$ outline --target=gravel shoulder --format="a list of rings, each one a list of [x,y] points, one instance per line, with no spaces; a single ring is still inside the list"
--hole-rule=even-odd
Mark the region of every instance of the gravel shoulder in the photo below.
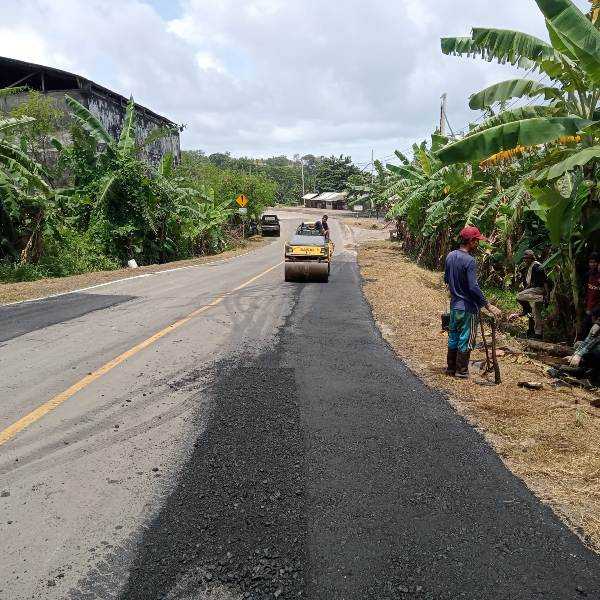
[[[363,290],[384,336],[399,356],[430,386],[444,391],[453,405],[483,432],[510,470],[520,477],[537,496],[551,505],[555,512],[592,548],[600,549],[600,410],[590,406],[593,394],[574,388],[553,388],[541,365],[527,356],[504,356],[499,359],[504,381],[500,387],[487,387],[446,377],[443,373],[445,363],[446,337],[440,330],[440,316],[445,309],[447,301],[440,274],[423,269],[402,255],[397,245],[390,242],[368,242],[360,247],[358,256],[363,280]],[[543,382],[542,390],[528,390],[518,387],[518,381]],[[473,358],[484,358],[483,352],[475,352]]]
[[[260,248],[274,241],[256,236],[244,241],[240,246],[216,255],[205,256],[162,264],[146,265],[133,270],[126,268],[116,270],[87,273],[61,278],[49,278],[28,282],[10,283],[0,284],[0,305],[41,298],[57,294],[67,293],[76,290],[125,278],[154,273],[176,268],[200,265],[239,256]]]

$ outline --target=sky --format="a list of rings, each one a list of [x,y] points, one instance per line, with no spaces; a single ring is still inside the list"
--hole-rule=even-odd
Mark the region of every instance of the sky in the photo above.
[[[70,70],[123,94],[185,126],[181,141],[184,148],[258,157],[276,155],[350,155],[360,165],[369,163],[372,151],[376,159],[389,160],[396,148],[406,153],[414,142],[429,136],[438,122],[441,93],[448,93],[448,117],[453,130],[460,131],[479,115],[468,109],[468,96],[492,83],[515,76],[514,68],[466,58],[442,56],[438,42],[441,36],[467,35],[473,26],[516,29],[547,38],[543,19],[534,0],[252,0],[0,0],[0,55]],[[585,11],[587,0],[574,0]]]

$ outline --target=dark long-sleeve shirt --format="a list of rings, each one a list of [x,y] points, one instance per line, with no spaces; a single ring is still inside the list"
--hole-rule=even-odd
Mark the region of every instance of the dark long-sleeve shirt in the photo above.
[[[477,267],[475,259],[469,254],[461,250],[456,250],[448,254],[445,265],[445,272],[444,281],[448,285],[451,295],[451,309],[458,310],[462,310],[471,313],[478,313],[480,309],[487,305],[487,301],[478,284],[477,279]]]
[[[600,359],[600,325],[594,325],[586,338],[576,346],[576,350],[575,354],[581,357],[586,357],[593,354],[597,356],[597,360]]]

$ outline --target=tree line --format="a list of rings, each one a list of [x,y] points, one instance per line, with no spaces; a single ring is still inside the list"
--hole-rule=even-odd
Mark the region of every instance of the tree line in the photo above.
[[[316,193],[346,191],[350,184],[362,181],[361,172],[353,163],[351,157],[342,155],[338,156],[316,156],[310,153],[302,156],[297,154],[292,158],[281,156],[265,158],[233,157],[229,152],[208,154],[202,151],[187,153],[187,158],[198,164],[208,164],[219,168],[251,174],[261,174],[277,183],[276,202],[283,205],[290,205],[299,203],[303,193]]]

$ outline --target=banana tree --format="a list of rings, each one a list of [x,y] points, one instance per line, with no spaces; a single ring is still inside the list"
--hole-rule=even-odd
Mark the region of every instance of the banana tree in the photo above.
[[[566,138],[573,139],[595,119],[600,93],[600,33],[589,17],[585,15],[569,0],[535,0],[543,15],[549,35],[550,43],[519,31],[496,29],[474,28],[469,38],[443,38],[441,44],[443,54],[479,56],[491,61],[510,64],[548,77],[552,83],[547,85],[528,78],[506,80],[471,95],[470,108],[487,111],[491,119],[462,139],[443,148],[438,155],[444,164],[487,158],[497,153],[523,147],[545,144]],[[547,104],[515,110],[503,110],[508,101],[522,98],[542,98]],[[592,145],[592,136],[585,136],[584,145]]]
[[[550,42],[516,31],[476,28],[468,38],[443,38],[441,45],[445,54],[476,56],[511,64],[546,77],[551,82],[547,84],[531,79],[513,79],[495,84],[471,96],[470,105],[472,109],[485,111],[487,118],[482,125],[474,128],[462,138],[442,148],[436,156],[444,164],[478,161],[482,168],[527,157],[535,159],[528,183],[534,199],[534,211],[545,225],[558,262],[558,270],[569,283],[576,312],[579,304],[577,274],[578,254],[598,244],[596,223],[600,218],[600,206],[597,189],[593,184],[577,185],[578,195],[566,197],[560,203],[556,199],[561,182],[573,178],[583,182],[597,180],[598,160],[600,156],[600,127],[597,121],[600,96],[600,32],[597,28],[597,9],[585,16],[570,0],[535,0],[545,20]],[[545,104],[506,109],[507,101],[539,97]],[[557,236],[555,216],[562,214],[574,226],[561,229],[561,237]],[[542,199],[554,198],[555,206],[543,205]]]
[[[47,175],[39,164],[30,158],[19,146],[15,140],[24,127],[35,121],[29,117],[0,119],[0,256],[9,256],[16,260],[20,252],[20,262],[27,262],[36,239],[41,240],[41,232],[49,220],[54,192],[47,181]],[[19,93],[22,89],[9,88],[0,90],[0,98]],[[19,247],[22,239],[26,240],[24,247]]]

